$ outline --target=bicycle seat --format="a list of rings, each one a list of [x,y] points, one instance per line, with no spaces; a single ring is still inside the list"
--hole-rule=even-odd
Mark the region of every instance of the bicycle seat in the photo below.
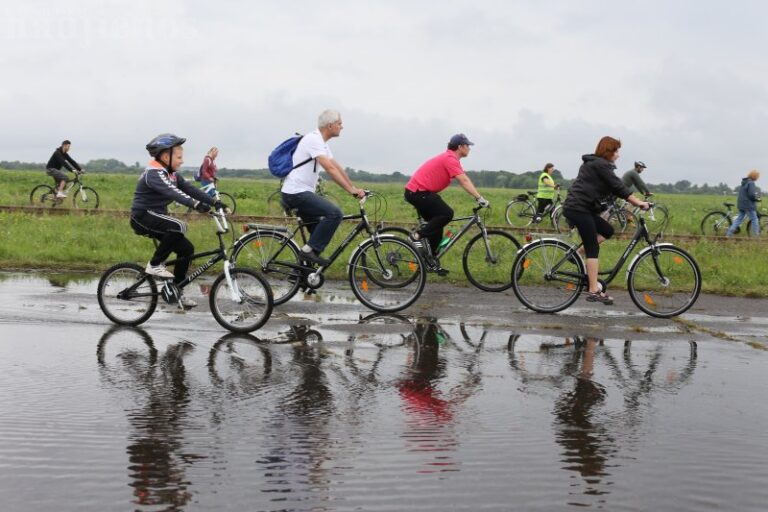
[[[734,207],[735,205],[734,203],[726,202],[724,204],[723,202],[724,206],[729,207]]]
[[[534,197],[537,193],[536,191],[532,191],[528,190],[527,193],[529,196],[534,195]]]

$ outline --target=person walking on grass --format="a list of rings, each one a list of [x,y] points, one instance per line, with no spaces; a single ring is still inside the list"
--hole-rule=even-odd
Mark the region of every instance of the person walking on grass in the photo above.
[[[599,256],[599,244],[612,237],[614,231],[612,226],[600,216],[602,198],[612,195],[625,199],[630,203],[643,209],[649,209],[649,203],[636,198],[615,173],[615,163],[618,158],[621,142],[617,139],[607,136],[601,138],[594,153],[582,156],[583,162],[563,204],[563,214],[571,226],[576,227],[583,243],[583,251],[585,256],[589,289],[585,300],[592,302],[598,302],[608,305],[613,304],[613,299],[602,290],[598,282]]]
[[[59,147],[55,149],[46,166],[46,174],[54,179],[56,186],[56,198],[65,198],[68,196],[64,193],[64,189],[69,180],[67,174],[62,170],[62,166],[70,172],[84,174],[85,170],[68,154],[72,143],[68,140],[64,140]]]
[[[761,201],[758,190],[755,183],[760,175],[759,171],[753,170],[748,173],[747,177],[743,178],[740,186],[737,204],[739,212],[733,223],[726,232],[726,237],[731,237],[748,216],[751,221],[752,231],[754,236],[759,236],[760,232],[759,220],[757,214],[757,203]]]

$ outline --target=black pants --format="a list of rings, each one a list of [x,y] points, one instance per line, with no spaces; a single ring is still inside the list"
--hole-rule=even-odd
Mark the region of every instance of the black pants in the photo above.
[[[130,224],[135,233],[148,236],[160,242],[150,261],[151,265],[158,265],[166,261],[171,253],[175,252],[177,256],[177,261],[174,266],[174,283],[178,284],[184,280],[191,261],[188,257],[194,254],[194,246],[185,236],[186,224],[182,221],[168,215],[147,211],[131,213]]]
[[[551,199],[537,198],[537,214],[540,215],[544,212],[545,208],[553,203],[553,200]]]
[[[413,192],[406,189],[404,195],[405,200],[415,207],[420,216],[427,222],[418,232],[421,237],[428,240],[434,255],[443,236],[443,228],[453,219],[454,211],[437,193],[429,192]]]
[[[599,245],[597,239],[598,234],[607,239],[611,238],[614,233],[613,227],[597,213],[584,212],[563,208],[563,214],[568,221],[570,225],[576,227],[582,240],[587,258],[598,258],[599,252]]]

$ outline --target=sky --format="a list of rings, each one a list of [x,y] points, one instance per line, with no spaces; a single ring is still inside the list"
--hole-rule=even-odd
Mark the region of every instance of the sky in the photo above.
[[[567,179],[575,177],[583,154],[593,152],[599,138],[607,134],[622,139],[620,172],[639,159],[647,163],[646,182],[736,183],[751,169],[763,170],[768,159],[765,129],[768,119],[768,46],[763,25],[768,17],[768,1],[707,1],[490,0],[284,1],[78,0],[73,2],[2,0],[0,4],[0,113],[0,160],[44,162],[63,139],[71,139],[74,159],[116,158],[131,164],[149,159],[143,147],[156,134],[170,131],[186,138],[185,165],[197,165],[211,145],[220,147],[219,167],[264,169],[268,152],[291,134],[316,129],[318,113],[327,108],[341,111],[345,130],[329,144],[341,165],[373,172],[410,174],[424,161],[442,151],[451,135],[463,131],[477,144],[463,163],[466,170],[532,171],[552,161]]]

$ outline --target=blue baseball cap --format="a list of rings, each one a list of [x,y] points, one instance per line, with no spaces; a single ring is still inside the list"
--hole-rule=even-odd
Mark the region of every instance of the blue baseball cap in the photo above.
[[[449,141],[448,146],[471,145],[475,144],[469,140],[465,134],[460,133],[452,136]]]

